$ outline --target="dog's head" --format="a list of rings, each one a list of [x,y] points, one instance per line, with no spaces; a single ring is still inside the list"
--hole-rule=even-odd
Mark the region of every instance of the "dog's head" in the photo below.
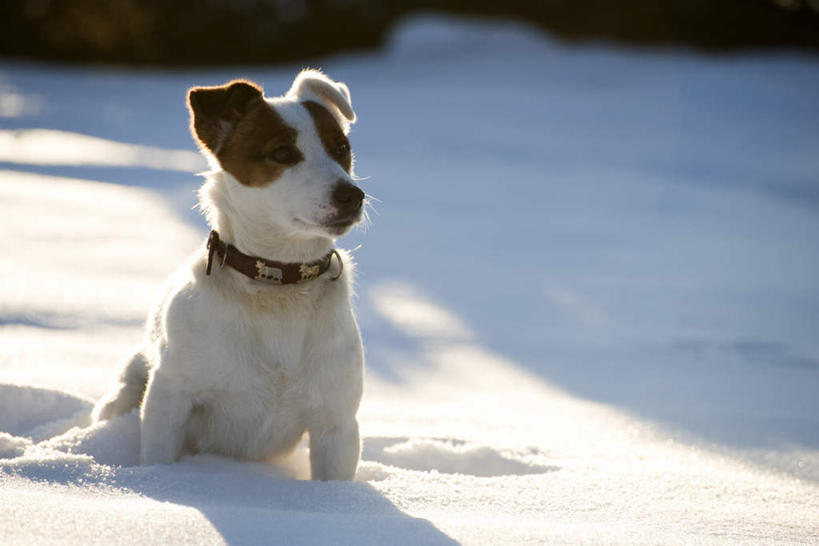
[[[270,216],[264,220],[288,231],[305,235],[336,236],[343,234],[362,218],[364,194],[352,181],[353,157],[347,134],[356,117],[352,107],[348,87],[343,83],[335,82],[315,69],[300,72],[285,97],[265,98],[261,87],[249,81],[236,80],[219,87],[194,87],[188,93],[192,133],[213,165],[229,174],[235,182],[230,189],[231,207],[241,214]]]

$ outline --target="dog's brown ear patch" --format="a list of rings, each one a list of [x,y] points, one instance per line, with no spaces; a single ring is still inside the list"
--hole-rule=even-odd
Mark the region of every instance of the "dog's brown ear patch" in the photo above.
[[[217,154],[234,126],[247,113],[253,109],[263,98],[263,91],[259,86],[252,82],[244,80],[235,80],[222,86],[208,87],[195,87],[190,89],[188,93],[188,105],[191,112],[191,127],[193,135],[199,143],[213,153]]]

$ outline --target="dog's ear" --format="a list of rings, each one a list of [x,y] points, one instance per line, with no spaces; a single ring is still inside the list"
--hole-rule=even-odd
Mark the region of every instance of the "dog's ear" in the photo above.
[[[349,125],[355,122],[356,116],[352,106],[348,87],[342,82],[336,82],[317,70],[313,69],[306,69],[301,71],[294,81],[287,95],[300,101],[315,101],[327,107],[341,126],[346,134],[349,130]]]
[[[188,93],[188,104],[191,114],[191,130],[196,140],[203,146],[213,153],[217,153],[233,127],[258,101],[263,100],[263,91],[259,86],[252,82],[244,80],[235,80],[221,86],[211,87],[195,87],[190,89]]]

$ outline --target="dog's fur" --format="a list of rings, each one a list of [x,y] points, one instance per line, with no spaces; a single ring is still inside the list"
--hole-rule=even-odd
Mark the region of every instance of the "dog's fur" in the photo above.
[[[95,421],[104,420],[141,408],[141,464],[171,463],[185,453],[210,452],[257,461],[288,453],[308,431],[312,479],[353,479],[361,452],[356,414],[362,393],[363,351],[359,330],[351,306],[353,264],[347,252],[340,252],[344,267],[334,259],[330,271],[307,283],[280,286],[253,280],[215,260],[211,276],[205,275],[207,256],[203,249],[173,278],[162,300],[149,317],[144,345],[126,364],[117,387],[95,406]],[[334,239],[361,219],[363,193],[352,185],[352,158],[346,136],[355,117],[347,87],[312,69],[298,75],[286,96],[265,99],[260,88],[249,81],[235,81],[220,87],[192,88],[188,96],[193,134],[213,167],[200,191],[200,201],[209,222],[222,238],[247,254],[284,262],[309,262],[324,256],[334,246]],[[339,187],[355,194],[359,206],[338,203]]]

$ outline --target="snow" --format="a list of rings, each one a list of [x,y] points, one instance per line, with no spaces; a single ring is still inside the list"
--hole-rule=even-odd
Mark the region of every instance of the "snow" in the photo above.
[[[23,129],[14,131],[0,130],[0,161],[12,163],[58,165],[92,165],[135,166],[191,172],[204,169],[205,163],[201,155],[191,151],[170,151],[159,148],[120,143],[70,132],[41,129]]]
[[[328,74],[349,83],[359,120],[351,135],[363,188],[377,198],[372,225],[340,241],[359,261],[357,309],[367,350],[368,372],[360,417],[363,439],[362,463],[354,483],[307,482],[306,446],[285,460],[251,464],[205,454],[165,466],[135,467],[140,437],[135,413],[90,427],[90,405],[113,383],[120,362],[140,340],[142,322],[164,279],[204,242],[206,228],[194,205],[196,159],[183,103],[185,88],[245,76],[263,83],[269,93],[285,92],[299,67],[152,72],[0,63],[0,348],[0,529],[5,543],[323,543],[378,544],[665,543],[816,543],[819,536],[819,214],[819,57],[791,52],[706,56],[694,53],[564,45],[519,25],[421,17],[404,21],[382,53],[332,58],[321,64]]]

